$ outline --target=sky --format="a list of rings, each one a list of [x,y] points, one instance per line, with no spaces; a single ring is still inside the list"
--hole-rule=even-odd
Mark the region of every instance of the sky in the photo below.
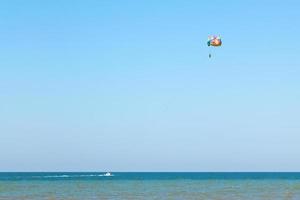
[[[300,50],[299,1],[240,1],[158,0],[145,1],[131,0],[117,1],[95,0],[33,1],[1,0],[0,27],[0,171],[300,171],[300,105]],[[222,35],[223,45],[219,48],[209,48],[206,44],[209,34]],[[208,58],[210,52],[213,58]]]

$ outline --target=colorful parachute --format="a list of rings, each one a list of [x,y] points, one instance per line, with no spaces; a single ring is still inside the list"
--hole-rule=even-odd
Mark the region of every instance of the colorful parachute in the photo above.
[[[208,39],[207,45],[210,46],[218,47],[222,45],[222,41],[220,36],[209,36]]]
[[[209,36],[208,38],[207,45],[209,46],[218,47],[222,45],[222,41],[220,36],[216,36],[212,35],[214,36]],[[209,58],[211,58],[211,54],[209,54]]]

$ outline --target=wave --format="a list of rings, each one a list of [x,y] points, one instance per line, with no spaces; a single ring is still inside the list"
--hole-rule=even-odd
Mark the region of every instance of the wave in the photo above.
[[[32,176],[35,178],[73,178],[88,177],[110,177],[115,175],[106,176],[108,175],[102,174],[80,174],[78,175],[52,175],[36,176]]]

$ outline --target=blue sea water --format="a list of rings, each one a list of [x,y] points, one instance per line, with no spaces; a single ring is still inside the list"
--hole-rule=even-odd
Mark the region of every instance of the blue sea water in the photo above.
[[[300,200],[300,173],[112,173],[112,176],[104,176],[104,173],[87,172],[83,173],[51,172],[53,173],[0,173],[0,200],[13,200],[17,199],[28,200],[48,200],[59,199],[63,200],[100,199],[193,199],[236,200],[296,200]]]

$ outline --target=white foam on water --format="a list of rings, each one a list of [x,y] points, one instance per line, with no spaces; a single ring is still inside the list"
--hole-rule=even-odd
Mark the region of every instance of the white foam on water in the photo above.
[[[69,178],[84,177],[110,177],[115,175],[112,175],[112,174],[108,176],[104,174],[80,174],[78,175],[53,175],[37,176],[33,176],[36,178]]]

